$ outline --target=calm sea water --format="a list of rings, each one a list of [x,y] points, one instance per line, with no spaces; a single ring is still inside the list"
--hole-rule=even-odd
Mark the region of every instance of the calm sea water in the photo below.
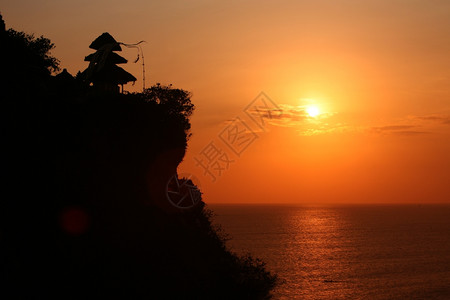
[[[277,205],[208,205],[216,214],[214,223],[221,224],[223,229],[232,239],[227,243],[236,253],[250,252],[267,263],[268,269],[277,273],[282,282],[274,292],[274,299],[450,299],[450,206],[443,205],[353,206],[319,207],[308,207]]]

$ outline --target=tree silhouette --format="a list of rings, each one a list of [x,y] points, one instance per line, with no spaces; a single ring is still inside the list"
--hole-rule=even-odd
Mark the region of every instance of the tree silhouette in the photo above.
[[[42,70],[46,70],[48,74],[59,71],[59,61],[51,55],[50,51],[56,47],[49,39],[42,36],[36,38],[34,35],[21,32],[9,28],[6,32],[10,54],[15,51],[15,56],[19,59],[12,61],[20,67],[25,67],[26,69],[20,71],[31,72],[42,72]]]
[[[173,88],[171,84],[166,86],[158,83],[151,87],[144,90],[140,95],[147,101],[151,101],[156,103],[164,107],[165,111],[169,113],[172,117],[178,117],[179,121],[183,124],[184,131],[188,132],[190,128],[189,118],[192,114],[194,110],[194,106],[191,101],[191,94],[187,91],[180,89]]]
[[[46,88],[51,74],[59,71],[59,60],[52,56],[51,53],[55,46],[49,39],[42,36],[39,37],[12,29],[7,29],[2,17],[0,32],[1,52],[3,59],[1,71],[2,77],[2,83],[6,88],[6,92],[13,91],[29,92],[37,89],[41,90]]]

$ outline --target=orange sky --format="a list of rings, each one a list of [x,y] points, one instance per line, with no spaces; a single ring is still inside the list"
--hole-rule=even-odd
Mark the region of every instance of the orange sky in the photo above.
[[[87,45],[103,32],[108,31],[118,40],[127,43],[146,40],[144,47],[148,85],[159,82],[191,91],[197,108],[192,120],[192,134],[187,155],[179,171],[193,173],[200,181],[206,202],[234,203],[239,202],[351,203],[388,202],[450,202],[450,2],[446,0],[410,0],[220,1],[203,0],[179,1],[62,1],[0,0],[2,13],[8,27],[48,37],[57,45],[53,53],[73,75],[88,66],[82,59],[91,52]],[[195,164],[211,141],[233,162],[214,182]],[[263,91],[284,112],[267,120],[263,131],[243,111]],[[234,124],[235,117],[239,117],[254,133],[247,132],[241,141],[253,136],[258,137],[238,156],[220,140]],[[124,67],[138,78],[136,85],[125,89],[140,90],[143,86],[140,65],[129,64]],[[310,117],[304,110],[309,106],[318,106],[320,113],[317,117]],[[133,61],[137,53],[130,48],[120,54]]]

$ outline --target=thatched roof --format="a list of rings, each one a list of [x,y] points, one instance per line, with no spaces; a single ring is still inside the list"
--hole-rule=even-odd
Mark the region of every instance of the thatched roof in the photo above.
[[[112,66],[107,76],[108,78],[108,75],[111,79],[111,80],[115,81],[119,84],[125,84],[129,82],[133,82],[137,80],[132,74],[126,71],[122,68],[114,65],[115,66]]]
[[[74,80],[74,77],[67,71],[68,70],[64,68],[62,72],[54,76],[56,78],[59,80],[70,81],[70,80]]]
[[[127,60],[114,52],[109,52],[107,55],[106,62],[104,63],[111,64],[122,64],[127,63]],[[93,53],[85,57],[84,61],[91,61],[99,58],[103,55],[103,51],[100,51]]]
[[[89,82],[93,82],[94,84],[102,82],[107,82],[113,84],[125,84],[129,82],[133,82],[137,80],[133,75],[126,71],[122,68],[115,65],[104,66],[106,67],[97,72],[90,73],[87,69],[82,72],[82,76],[84,76]]]
[[[115,44],[113,48],[112,47],[112,51],[121,51],[121,47],[120,46],[114,38],[107,32],[105,32],[94,40],[90,45],[89,48],[96,50],[98,50],[102,47],[108,44]]]

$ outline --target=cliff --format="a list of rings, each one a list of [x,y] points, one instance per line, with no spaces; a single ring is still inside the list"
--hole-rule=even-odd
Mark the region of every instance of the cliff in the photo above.
[[[101,298],[216,299],[230,299],[234,298],[257,299],[268,298],[276,278],[265,270],[263,263],[250,257],[239,257],[227,250],[224,237],[211,224],[211,212],[201,203],[190,210],[178,210],[166,200],[167,183],[184,157],[189,135],[189,117],[193,109],[189,93],[179,89],[157,85],[143,93],[131,94],[98,93],[76,79],[61,83],[46,72],[30,74],[19,74],[27,79],[21,82],[10,79],[3,90],[4,167],[4,172],[7,177],[4,199],[1,203],[0,225],[2,293],[20,298],[44,298],[55,297],[67,299]],[[1,71],[5,74],[18,67],[9,64]],[[12,45],[6,41],[7,48]]]

